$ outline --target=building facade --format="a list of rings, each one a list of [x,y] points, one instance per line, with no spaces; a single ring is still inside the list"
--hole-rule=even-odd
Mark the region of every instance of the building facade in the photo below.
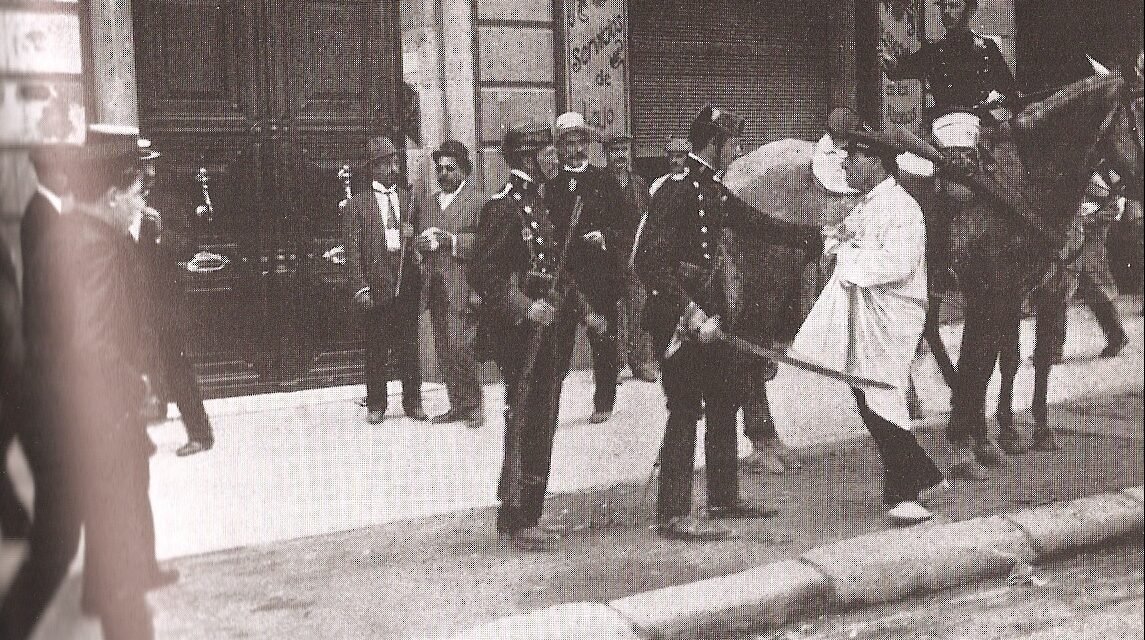
[[[213,395],[350,383],[361,377],[360,343],[341,262],[338,203],[364,179],[361,164],[365,136],[384,132],[405,143],[408,176],[415,190],[428,188],[428,154],[445,138],[460,140],[475,152],[475,180],[494,191],[506,176],[498,148],[506,128],[520,121],[551,122],[564,110],[580,110],[600,136],[631,135],[636,169],[650,175],[663,171],[662,146],[668,136],[686,133],[691,116],[708,100],[746,117],[745,147],[785,138],[817,139],[832,107],[850,105],[869,118],[919,128],[925,99],[918,81],[888,82],[877,69],[878,49],[911,50],[942,35],[936,2],[918,0],[709,0],[120,0],[29,0],[0,7],[5,45],[0,63],[0,235],[16,248],[20,214],[35,185],[26,149],[44,143],[78,143],[86,121],[136,124],[163,153],[155,204],[174,231],[186,279],[199,375]],[[1062,21],[1115,28],[1120,24],[1087,3],[982,0],[974,27],[997,38],[1008,63],[1032,80],[1059,79],[1047,51],[1060,51]],[[1081,34],[1073,48],[1109,51],[1108,37]],[[1111,0],[1117,12],[1140,16],[1130,2]],[[1140,18],[1134,31],[1116,37],[1140,42]],[[428,351],[423,360],[431,380],[435,361]]]

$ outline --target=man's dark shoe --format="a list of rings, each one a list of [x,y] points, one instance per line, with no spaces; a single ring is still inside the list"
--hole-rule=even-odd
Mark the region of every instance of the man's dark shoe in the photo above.
[[[777,514],[779,510],[773,509],[768,509],[760,505],[754,504],[742,499],[737,501],[732,505],[716,505],[707,507],[706,511],[709,518],[716,519],[734,519],[765,518],[773,516]]]
[[[429,418],[423,408],[419,406],[414,407],[405,407],[405,414],[413,420],[422,421],[427,421]]]
[[[430,420],[430,424],[446,424],[461,421],[465,419],[465,413],[451,408],[451,409],[444,413],[434,416]]]
[[[167,569],[156,568],[152,575],[148,585],[148,590],[153,590],[160,589],[175,583],[180,579],[181,575],[178,569],[173,568]]]
[[[379,424],[385,419],[385,409],[372,409],[368,411],[367,418],[367,422],[374,425]]]
[[[206,451],[212,448],[214,443],[213,440],[209,441],[199,440],[191,440],[176,450],[176,455],[180,457],[185,457]]]
[[[534,526],[515,530],[507,534],[512,545],[519,550],[528,551],[543,551],[552,550],[561,539],[560,535],[554,532],[545,530],[538,526]]]
[[[732,537],[733,531],[721,523],[689,516],[676,516],[658,526],[660,535],[670,539],[701,542],[708,541],[721,541]]]
[[[1127,336],[1121,335],[1109,339],[1106,346],[1098,356],[1102,358],[1113,358],[1120,354],[1120,353],[1129,342]]]

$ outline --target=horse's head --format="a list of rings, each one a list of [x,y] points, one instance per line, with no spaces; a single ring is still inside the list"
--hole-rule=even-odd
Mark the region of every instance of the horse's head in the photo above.
[[[1117,106],[1109,118],[1109,123],[1098,143],[1097,152],[1101,161],[1118,176],[1118,184],[1112,186],[1127,197],[1142,203],[1145,177],[1145,122],[1143,118],[1143,82],[1139,72],[1127,72],[1123,69],[1123,81],[1120,86]]]
[[[1102,69],[1094,75],[1067,85],[1046,99],[1029,105],[1010,124],[1027,170],[1062,196],[1079,194],[1091,174],[1099,168],[1111,169],[1121,178],[1119,187],[1127,195],[1139,199],[1142,191],[1143,161],[1142,87],[1140,78]]]

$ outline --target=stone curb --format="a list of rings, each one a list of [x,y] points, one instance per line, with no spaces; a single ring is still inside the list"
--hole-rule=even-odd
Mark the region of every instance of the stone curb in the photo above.
[[[554,640],[596,638],[603,640],[692,639],[740,629],[780,626],[808,613],[821,613],[897,600],[916,593],[939,590],[1011,572],[1019,564],[1032,563],[1060,553],[1141,532],[1145,525],[1145,487],[1137,486],[1115,493],[1101,494],[1013,513],[938,525],[924,525],[876,532],[814,548],[797,560],[787,560],[724,576],[637,594],[609,602],[565,604],[496,620],[452,637],[456,640]]]

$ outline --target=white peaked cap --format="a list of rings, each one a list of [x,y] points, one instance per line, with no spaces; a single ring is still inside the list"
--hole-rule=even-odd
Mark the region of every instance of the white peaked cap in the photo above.
[[[941,146],[948,147],[973,147],[977,145],[981,126],[979,117],[969,113],[961,112],[954,112],[936,118],[932,126],[933,134]]]

